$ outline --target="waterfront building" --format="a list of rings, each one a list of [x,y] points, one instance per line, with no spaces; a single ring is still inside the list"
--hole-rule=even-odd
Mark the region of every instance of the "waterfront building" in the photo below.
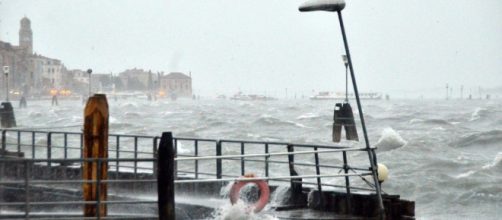
[[[186,75],[180,72],[172,72],[164,76],[161,76],[160,83],[160,90],[167,96],[183,97],[187,97],[191,98],[192,96],[192,80],[191,73],[188,74],[190,75]]]
[[[49,58],[33,52],[33,33],[31,27],[31,22],[27,17],[23,17],[20,21],[19,38],[19,45],[17,46],[11,44],[0,40],[0,66],[9,66],[10,71],[8,76],[10,92],[16,95],[34,96],[45,95],[53,87],[63,87],[68,84],[69,78],[66,74],[66,69],[60,60]],[[0,79],[1,85],[5,85],[5,76],[2,72]]]
[[[144,91],[151,90],[152,86],[152,78],[153,76],[151,71],[146,71],[142,69],[132,68],[134,69],[128,69],[120,73],[119,74],[119,81],[122,86],[121,90],[125,90]]]

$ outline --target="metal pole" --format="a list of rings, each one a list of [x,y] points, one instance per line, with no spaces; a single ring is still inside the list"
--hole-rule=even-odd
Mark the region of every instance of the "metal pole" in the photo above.
[[[350,53],[347,39],[344,27],[341,11],[337,11],[338,16],[345,49],[348,61],[348,64],[350,68],[351,78],[357,104],[365,141],[366,147],[368,154],[369,159],[371,166],[371,170],[373,177],[375,185],[375,189],[377,193],[378,201],[380,209],[380,217],[383,218],[385,210],[383,203],[381,192],[380,184],[378,180],[377,173],[376,165],[373,159],[375,157],[370,149],[370,145],[368,137],[361,104],[360,100],[353,67]]]
[[[346,97],[345,102],[349,103],[348,102],[348,65],[347,63],[345,64],[346,70]]]
[[[92,96],[91,95],[91,73],[89,73],[89,84],[88,93],[88,97]]]
[[[89,81],[88,96],[90,99],[91,95],[91,77],[92,69],[88,69],[87,72],[89,75]]]
[[[9,102],[9,83],[8,76],[9,72],[5,72],[6,88],[6,101]]]

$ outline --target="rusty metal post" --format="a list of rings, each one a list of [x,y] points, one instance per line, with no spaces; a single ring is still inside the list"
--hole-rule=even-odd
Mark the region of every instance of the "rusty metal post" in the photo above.
[[[107,183],[96,183],[98,179],[101,180],[107,180],[108,164],[106,161],[108,158],[108,124],[109,116],[107,100],[105,95],[101,94],[97,94],[88,99],[84,112],[84,125],[83,136],[84,142],[83,159],[93,159],[95,160],[84,161],[82,168],[83,177],[84,181],[94,181],[83,183],[83,195],[85,201],[100,201],[102,202],[107,200]],[[84,217],[107,217],[107,208],[106,204],[100,204],[98,209],[97,204],[84,204]],[[105,159],[105,160],[102,164],[98,164],[98,158]]]
[[[172,132],[164,132],[162,135],[158,151],[157,174],[158,208],[159,216],[159,220],[175,220],[175,196],[174,181],[175,177],[174,172],[174,164],[175,152],[174,150]]]

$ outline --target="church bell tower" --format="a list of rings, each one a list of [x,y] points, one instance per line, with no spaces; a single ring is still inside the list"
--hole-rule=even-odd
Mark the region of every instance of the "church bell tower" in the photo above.
[[[25,49],[28,54],[32,54],[33,52],[33,34],[31,28],[31,22],[27,17],[23,17],[20,22],[21,26],[20,25],[19,36],[19,46],[24,49]]]

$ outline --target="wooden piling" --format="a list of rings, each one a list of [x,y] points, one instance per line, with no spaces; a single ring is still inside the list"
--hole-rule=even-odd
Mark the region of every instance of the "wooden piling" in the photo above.
[[[12,104],[9,102],[2,102],[0,106],[0,119],[1,123],[0,127],[5,128],[9,128],[16,127],[16,123],[14,111]]]
[[[175,219],[175,209],[174,176],[174,162],[175,152],[174,150],[172,132],[164,132],[162,135],[158,152],[157,172],[158,194],[158,200],[159,220],[171,220]]]
[[[84,112],[84,126],[83,135],[84,142],[83,159],[96,159],[88,162],[84,162],[82,168],[83,180],[88,181],[95,181],[99,182],[107,179],[108,165],[107,161],[108,157],[108,124],[109,116],[107,100],[105,94],[97,94],[88,99]],[[95,183],[83,183],[83,195],[85,201],[93,201],[97,204],[88,204],[84,205],[84,217],[105,217],[107,214],[107,205],[100,203],[107,200],[107,183]],[[106,159],[102,161],[96,160],[98,159]]]

